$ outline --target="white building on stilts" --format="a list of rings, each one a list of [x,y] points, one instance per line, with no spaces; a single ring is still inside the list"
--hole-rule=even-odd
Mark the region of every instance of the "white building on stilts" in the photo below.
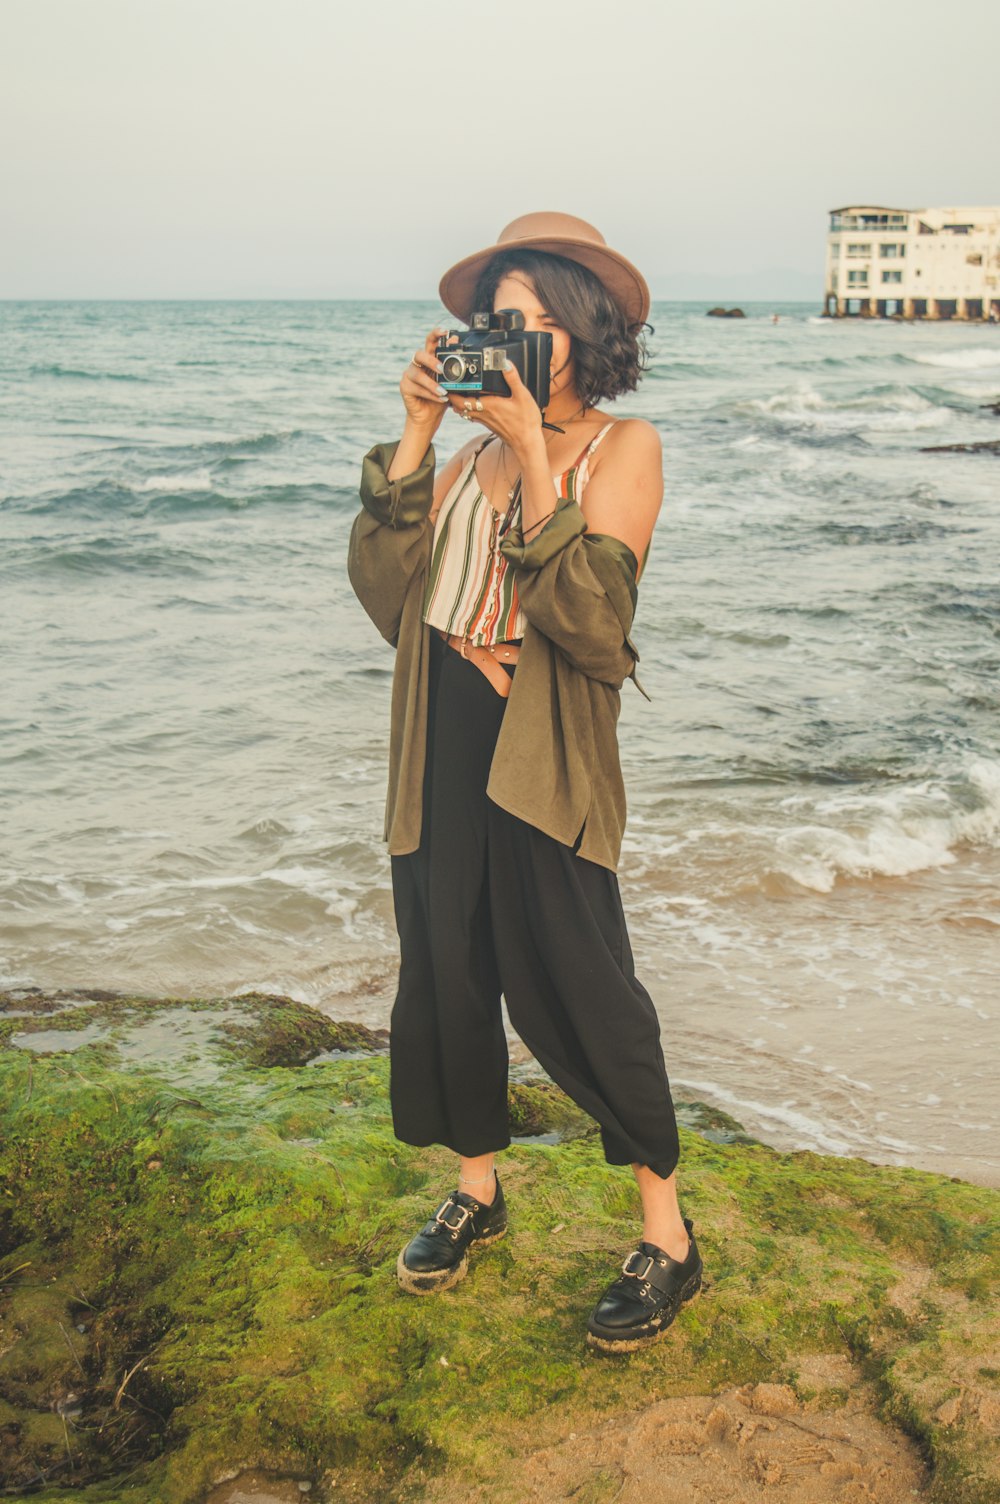
[[[832,209],[827,242],[825,316],[982,321],[1000,321],[1000,207],[899,209],[880,206],[858,205]]]

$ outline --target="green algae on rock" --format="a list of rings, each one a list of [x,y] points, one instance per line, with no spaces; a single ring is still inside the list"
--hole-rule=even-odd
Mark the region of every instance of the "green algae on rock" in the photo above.
[[[430,1303],[400,1293],[393,1272],[397,1251],[452,1185],[454,1154],[400,1144],[392,1134],[384,1035],[332,1022],[287,998],[172,999],[17,992],[0,998],[0,1452],[3,1489],[56,1504],[198,1504],[244,1470],[313,1487],[306,1498],[430,1498],[441,1482],[505,1477],[518,1458],[634,1409],[638,1390],[647,1405],[783,1386],[807,1400],[819,1363],[847,1359],[874,1394],[882,1422],[905,1433],[923,1460],[921,1496],[938,1504],[993,1504],[1000,1495],[1000,1349],[995,1292],[1000,1264],[1000,1193],[944,1177],[738,1141],[739,1125],[682,1126],[681,1203],[694,1218],[706,1262],[706,1291],[656,1350],[611,1362],[585,1351],[585,1316],[642,1223],[632,1172],[604,1164],[599,1137],[550,1083],[511,1082],[512,1147],[503,1154],[512,1232],[478,1260],[463,1283]],[[30,1035],[77,1036],[77,1048],[30,1049]],[[529,1148],[515,1138],[550,1131],[559,1141]]]

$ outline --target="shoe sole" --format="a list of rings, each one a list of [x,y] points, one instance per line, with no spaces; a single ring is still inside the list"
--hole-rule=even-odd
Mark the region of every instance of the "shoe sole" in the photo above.
[[[642,1334],[614,1337],[608,1328],[602,1329],[608,1336],[588,1328],[587,1345],[597,1352],[617,1354],[635,1351],[651,1346],[666,1334],[683,1305],[697,1298],[701,1292],[703,1271],[699,1270],[681,1289],[680,1300],[675,1308],[667,1313],[659,1326],[654,1330]]]
[[[469,1262],[469,1253],[496,1242],[505,1235],[508,1229],[507,1225],[497,1231],[472,1240],[456,1266],[439,1271],[420,1272],[409,1269],[404,1262],[405,1245],[398,1255],[396,1269],[398,1284],[404,1291],[418,1295],[438,1293],[455,1285],[467,1274]]]

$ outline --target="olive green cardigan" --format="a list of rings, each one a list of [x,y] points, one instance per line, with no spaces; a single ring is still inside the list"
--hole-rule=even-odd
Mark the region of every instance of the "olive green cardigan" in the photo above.
[[[578,855],[617,872],[627,812],[617,738],[621,686],[627,676],[649,700],[634,671],[639,655],[629,635],[637,599],[637,560],[627,545],[612,536],[591,532],[577,502],[563,497],[554,514],[527,545],[519,528],[512,528],[499,548],[513,568],[526,627],[485,790],[495,803],[563,843],[573,847],[583,829]],[[431,627],[423,622],[423,599],[433,540],[432,505],[436,453],[432,444],[417,470],[391,481],[386,478],[399,442],[376,444],[363,459],[360,493],[362,508],[354,520],[348,547],[348,575],[355,593],[382,636],[396,649],[390,713],[389,773],[383,833],[391,855],[412,853],[420,844]]]

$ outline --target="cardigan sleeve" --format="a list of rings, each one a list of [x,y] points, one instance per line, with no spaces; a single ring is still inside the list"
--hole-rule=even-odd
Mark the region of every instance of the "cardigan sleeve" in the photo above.
[[[576,668],[590,677],[619,687],[630,677],[645,698],[650,699],[634,672],[639,655],[630,635],[637,599],[637,560],[626,544],[610,535],[590,532],[579,504],[563,496],[555,513],[526,545],[521,527],[512,527],[499,549],[514,569],[519,599],[526,619],[554,643]]]
[[[389,481],[387,475],[400,441],[376,444],[363,458],[360,488],[361,509],[354,520],[348,546],[347,569],[352,588],[379,632],[393,647],[397,646],[403,607],[413,577],[428,563],[433,530],[428,521],[434,493],[435,453],[432,444],[415,472]]]

